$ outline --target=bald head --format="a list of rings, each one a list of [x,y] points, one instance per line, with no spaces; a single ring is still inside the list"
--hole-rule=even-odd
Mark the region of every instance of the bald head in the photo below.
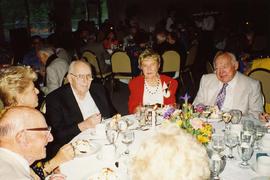
[[[0,119],[0,138],[5,137],[10,137],[14,136],[20,131],[27,128],[39,127],[39,126],[43,127],[47,125],[44,118],[42,114],[37,110],[33,108],[21,106],[15,106],[17,107],[12,107],[7,109],[2,112]]]

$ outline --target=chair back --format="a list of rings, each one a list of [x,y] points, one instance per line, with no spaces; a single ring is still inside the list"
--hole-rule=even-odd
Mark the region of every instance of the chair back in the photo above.
[[[131,61],[129,57],[126,52],[118,51],[120,52],[116,52],[112,54],[111,58],[112,70],[113,74],[122,73],[130,73],[131,75],[132,71],[131,66]]]
[[[179,53],[175,51],[171,50],[167,51],[166,51],[162,54],[163,64],[161,72],[163,73],[170,72],[179,72],[180,70],[180,63],[181,59]]]
[[[212,65],[208,60],[206,63],[206,69],[208,74],[213,73],[214,73],[214,69]]]
[[[247,75],[252,78],[260,81],[261,83],[262,90],[265,100],[265,105],[270,104],[270,70],[265,69],[261,68],[258,68],[253,70]]]
[[[100,75],[101,73],[100,68],[96,55],[92,52],[88,50],[87,50],[82,53],[82,57],[86,59],[94,69],[94,70],[96,74],[96,75]]]
[[[194,44],[187,52],[187,56],[186,60],[185,67],[194,66],[192,65],[196,62],[195,61],[197,54],[198,45],[196,44]]]

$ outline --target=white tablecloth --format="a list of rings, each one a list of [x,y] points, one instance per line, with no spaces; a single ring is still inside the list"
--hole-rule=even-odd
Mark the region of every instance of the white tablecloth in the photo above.
[[[107,149],[110,147],[106,145],[108,142],[105,137],[97,136],[93,136],[93,129],[90,129],[81,133],[73,139],[73,141],[77,139],[93,139],[90,141],[96,142],[101,145],[100,151],[94,154],[83,157],[77,158],[62,165],[60,168],[63,174],[67,175],[67,180],[87,180],[92,175],[99,172],[103,167],[109,167],[116,171],[122,179],[129,179],[127,174],[128,172],[127,166],[129,158],[126,156],[120,156],[120,158],[110,159],[103,157],[102,156],[103,149]],[[250,180],[261,176],[251,169],[243,169],[239,167],[240,160],[235,147],[234,152],[235,157],[236,155],[236,160],[227,160],[225,170],[221,173],[220,177],[224,180]],[[151,135],[156,130],[151,129],[146,131],[135,130],[135,139],[133,143],[129,146],[130,152],[130,157],[136,153],[140,144],[143,140]],[[118,146],[118,154],[122,154],[126,147],[121,142],[117,142]],[[212,123],[216,130],[219,131],[225,126],[223,122],[218,123]],[[250,161],[251,165],[255,163],[256,151],[255,151],[251,160]],[[134,119],[133,115],[125,116],[130,119]],[[118,168],[115,166],[115,162],[120,163]],[[228,153],[225,150],[224,154]],[[106,155],[107,158],[111,155]]]

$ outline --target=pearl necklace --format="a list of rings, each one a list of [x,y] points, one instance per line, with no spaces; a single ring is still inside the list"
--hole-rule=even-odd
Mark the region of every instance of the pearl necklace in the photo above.
[[[156,86],[155,84],[155,89],[156,90],[152,91],[149,89],[149,85],[147,83],[145,79],[144,81],[144,85],[145,89],[148,93],[152,95],[156,94],[159,88],[160,83],[160,79],[158,79]]]

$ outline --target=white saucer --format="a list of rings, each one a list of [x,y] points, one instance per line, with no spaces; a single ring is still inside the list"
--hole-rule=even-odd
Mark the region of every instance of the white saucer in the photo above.
[[[265,179],[251,179],[254,180],[270,180],[270,177],[267,173],[267,175],[260,173],[257,172],[257,163],[253,163],[251,166],[251,169],[257,174],[262,176],[258,177],[255,178],[263,178]]]

